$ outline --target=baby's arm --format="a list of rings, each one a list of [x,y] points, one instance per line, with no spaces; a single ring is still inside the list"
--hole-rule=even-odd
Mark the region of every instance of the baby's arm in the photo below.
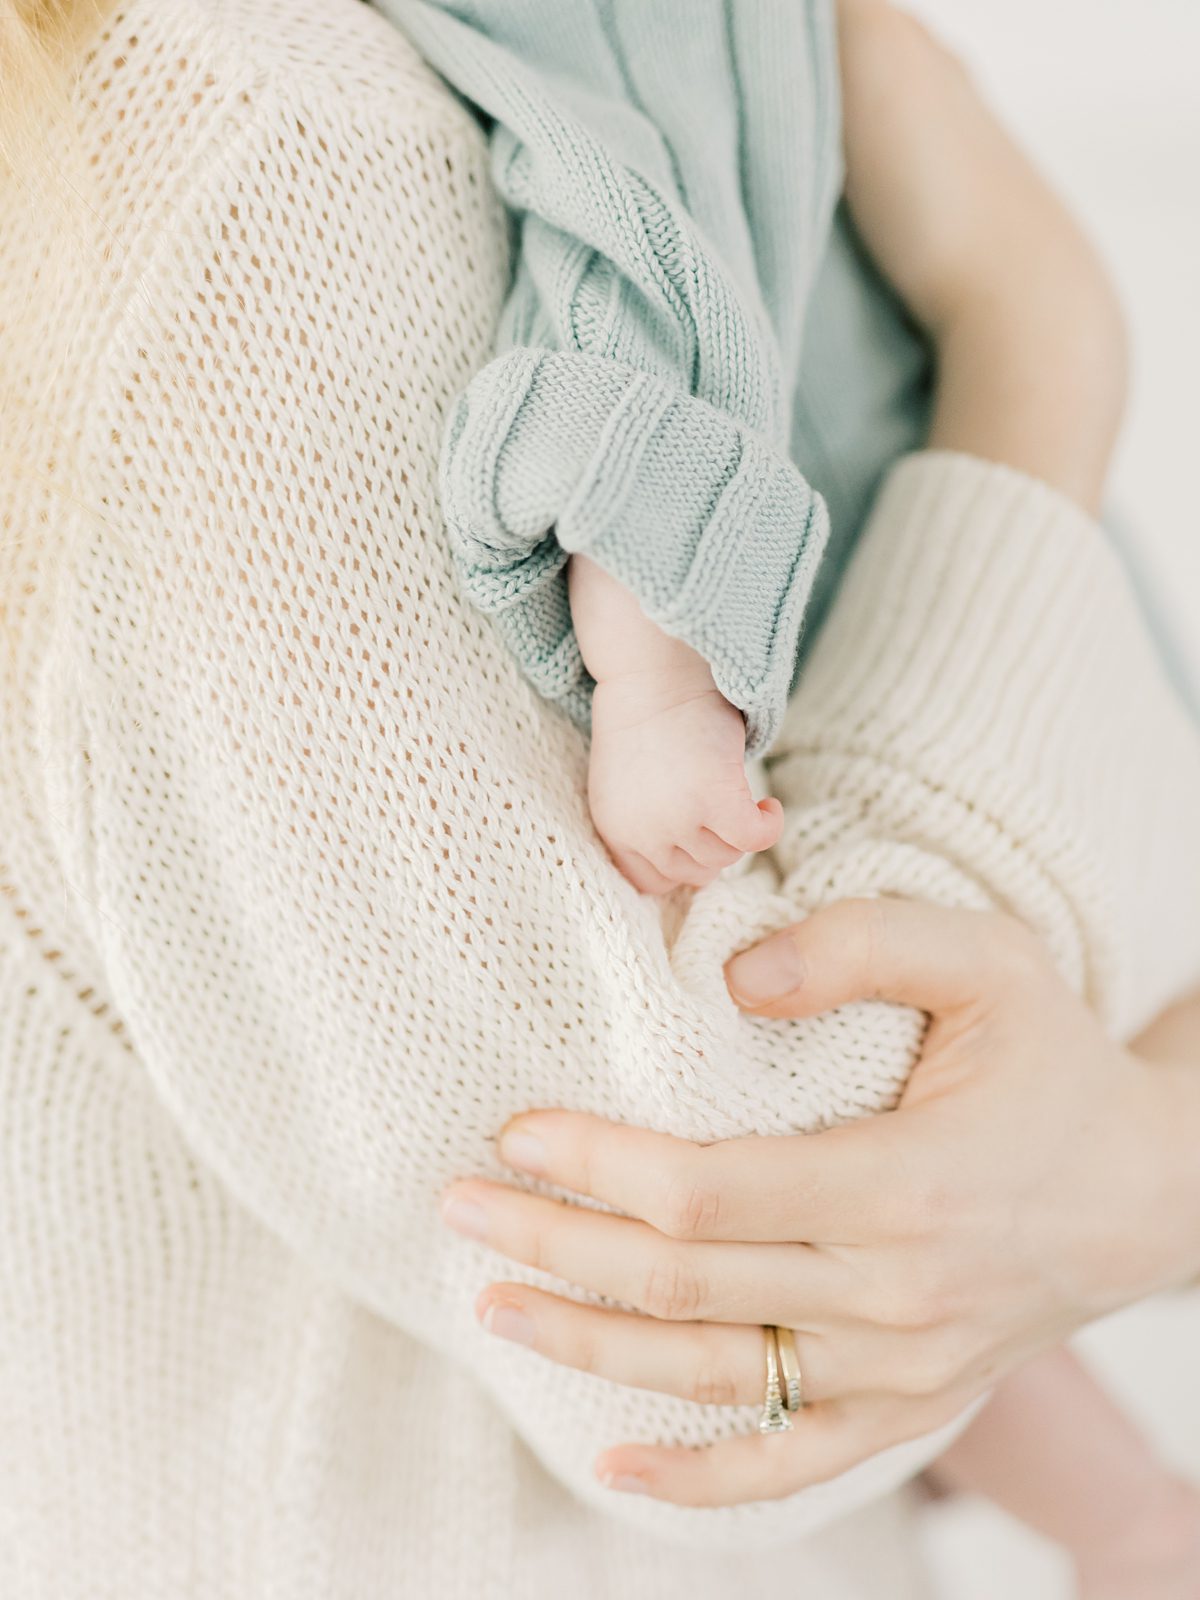
[[[679,884],[701,886],[743,853],[769,848],[778,839],[783,811],[777,800],[755,801],[745,772],[745,724],[742,714],[717,689],[710,666],[696,650],[662,631],[646,617],[633,594],[590,558],[576,554],[569,566],[569,592],[573,621],[583,659],[595,682],[588,792],[591,817],[622,873],[643,892],[662,893]]]

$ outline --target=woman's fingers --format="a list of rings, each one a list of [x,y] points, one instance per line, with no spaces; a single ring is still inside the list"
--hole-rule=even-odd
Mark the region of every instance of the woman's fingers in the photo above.
[[[529,1285],[509,1282],[491,1284],[478,1298],[475,1312],[490,1334],[524,1345],[549,1360],[630,1387],[652,1390],[702,1404],[760,1405],[766,1389],[766,1351],[763,1325],[692,1321],[667,1321],[572,1300]],[[891,1401],[919,1401],[972,1388],[971,1365],[940,1335],[918,1328],[895,1329],[850,1320],[817,1328],[792,1328],[805,1403],[844,1399],[859,1394],[888,1395]]]
[[[596,1462],[597,1475],[608,1487],[692,1507],[711,1507],[779,1499],[839,1476],[865,1458],[942,1427],[963,1409],[968,1400],[899,1401],[887,1396],[865,1395],[807,1406],[793,1420],[793,1431],[767,1436],[753,1434],[735,1438],[701,1449],[628,1445],[605,1452]]]
[[[529,1346],[554,1362],[627,1386],[669,1394],[695,1403],[727,1406],[756,1404],[762,1400],[765,1384],[765,1346],[762,1326],[666,1322],[572,1302],[526,1286],[502,1284],[486,1288],[477,1304],[476,1311],[487,1331]]]
[[[1012,979],[1026,978],[1045,967],[1045,952],[1029,929],[1015,920],[991,913],[946,909],[903,900],[883,898],[837,902],[732,958],[726,967],[727,984],[737,1005],[762,1017],[810,1017],[856,1000],[881,999],[940,1014],[996,996]]]
[[[576,1112],[526,1112],[502,1130],[499,1155],[510,1165],[573,1192],[585,1194],[644,1221],[666,1236],[680,1240],[805,1241],[839,1245],[886,1239],[900,1230],[903,1197],[912,1184],[903,1140],[896,1138],[904,1112],[812,1135],[734,1139],[706,1146]]]
[[[800,1245],[754,1245],[686,1242],[667,1239],[646,1223],[581,1208],[481,1180],[456,1184],[443,1196],[443,1218],[451,1227],[490,1246],[504,1256],[626,1304],[664,1321],[702,1320],[719,1322],[812,1321],[835,1299],[844,1306],[859,1288],[849,1268],[835,1258]]]
[[[757,1405],[764,1399],[766,1374],[765,1338],[762,1325],[667,1322],[572,1301],[529,1286],[506,1283],[489,1286],[480,1296],[475,1309],[485,1328],[494,1335],[525,1345],[557,1363],[627,1386],[656,1391],[700,1404],[728,1406]],[[794,1335],[805,1400],[815,1401],[846,1393],[845,1384],[854,1382],[854,1353],[862,1345],[862,1336],[839,1333],[835,1339],[800,1331]]]

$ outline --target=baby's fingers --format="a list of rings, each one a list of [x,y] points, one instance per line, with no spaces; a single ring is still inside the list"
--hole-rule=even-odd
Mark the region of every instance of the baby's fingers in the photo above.
[[[745,797],[716,807],[708,821],[709,827],[721,840],[741,853],[753,853],[767,850],[777,844],[782,832],[784,817],[783,808],[777,799],[771,798],[755,803],[747,790]]]
[[[614,863],[625,878],[641,893],[655,895],[666,894],[676,887],[676,882],[662,873],[643,855],[634,851],[610,847]]]
[[[705,867],[718,871],[738,860],[744,852],[732,845],[727,843],[709,828],[703,826],[688,844],[689,853]]]
[[[690,850],[678,845],[666,845],[653,857],[655,869],[674,885],[683,885],[699,888],[711,882],[716,870],[698,860]]]

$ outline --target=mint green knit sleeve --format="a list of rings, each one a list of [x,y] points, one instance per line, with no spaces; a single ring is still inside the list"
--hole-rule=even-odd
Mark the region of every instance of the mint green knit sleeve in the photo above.
[[[634,592],[648,617],[707,657],[720,690],[745,713],[750,751],[769,745],[790,689],[804,612],[827,532],[826,507],[788,456],[792,401],[809,292],[827,238],[839,179],[836,53],[831,3],[763,0],[377,0],[488,125],[496,187],[515,218],[517,257],[494,360],[471,383],[450,418],[443,464],[443,503],[456,561],[469,598],[494,617],[536,688],[586,726],[592,687],[572,630],[564,572],[570,553],[585,552]]]

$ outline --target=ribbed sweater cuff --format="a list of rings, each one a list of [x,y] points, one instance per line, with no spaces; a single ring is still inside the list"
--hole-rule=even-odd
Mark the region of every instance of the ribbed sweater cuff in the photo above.
[[[575,644],[566,592],[565,567],[569,553],[585,553],[633,592],[650,621],[698,651],[710,663],[718,689],[746,715],[748,751],[760,753],[774,738],[790,689],[803,615],[828,530],[824,504],[792,464],[732,418],[659,378],[599,357],[524,349],[496,360],[475,378],[452,415],[443,462],[442,500],[461,580],[471,601],[493,616],[537,689],[587,726],[592,685]]]
[[[1056,490],[1012,468],[951,452],[923,451],[902,458],[885,478],[831,618],[804,676],[805,727],[838,730],[839,742],[870,727],[872,740],[899,741],[906,752],[949,749],[960,761],[967,727],[973,728],[990,762],[1018,768],[1031,743],[1075,699],[1093,631],[1080,625],[1088,612],[1111,608],[1122,646],[1139,664],[1147,654],[1117,561],[1095,520]]]

